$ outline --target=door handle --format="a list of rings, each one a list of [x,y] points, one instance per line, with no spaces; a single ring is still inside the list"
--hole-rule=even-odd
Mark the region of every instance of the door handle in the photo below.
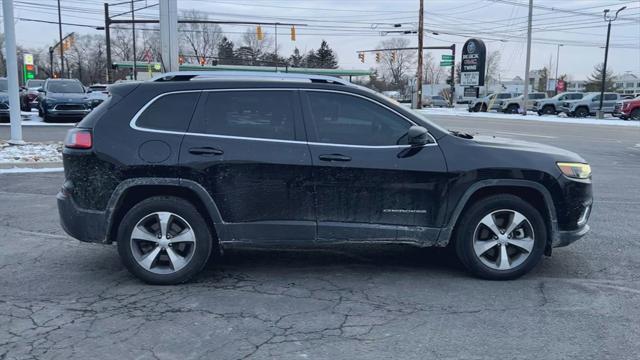
[[[191,148],[189,149],[189,153],[196,155],[221,155],[224,153],[223,150],[211,147],[194,147],[196,148]]]
[[[324,154],[319,156],[319,159],[323,161],[343,161],[341,162],[351,161],[351,157],[345,155],[339,154]]]

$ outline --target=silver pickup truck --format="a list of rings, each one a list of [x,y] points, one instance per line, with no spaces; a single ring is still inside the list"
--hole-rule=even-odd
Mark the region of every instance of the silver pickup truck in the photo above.
[[[516,97],[504,100],[501,105],[501,111],[505,113],[520,113],[520,107],[524,94]],[[533,92],[528,94],[528,98],[526,106],[527,110],[531,110],[533,106],[534,101],[544,99],[548,96],[543,92]]]
[[[538,115],[554,115],[559,114],[562,103],[566,101],[577,100],[582,99],[585,94],[581,92],[564,92],[556,95],[550,98],[538,100],[534,102],[532,110],[538,113]]]
[[[469,103],[468,108],[468,112],[484,112],[492,110],[501,110],[502,101],[512,98],[517,95],[511,93],[494,93],[479,99],[475,99]]]

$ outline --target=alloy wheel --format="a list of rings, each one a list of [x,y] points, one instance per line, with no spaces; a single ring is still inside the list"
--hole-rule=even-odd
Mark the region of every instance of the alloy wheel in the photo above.
[[[190,224],[179,215],[169,212],[154,212],[144,217],[134,226],[130,238],[130,244],[133,256],[139,265],[146,270],[158,274],[169,274],[177,272],[186,266],[194,256],[196,245],[196,240],[194,232]]]
[[[475,254],[482,263],[488,267],[495,270],[510,270],[515,268],[522,264],[529,256],[534,248],[535,240],[535,236],[531,222],[523,215],[518,211],[507,209],[503,209],[492,212],[481,219],[474,232],[473,245]]]

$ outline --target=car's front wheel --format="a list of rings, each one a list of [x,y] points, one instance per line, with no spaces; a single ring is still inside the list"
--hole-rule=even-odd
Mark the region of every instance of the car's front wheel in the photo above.
[[[503,112],[508,113],[515,114],[519,113],[519,106],[516,104],[512,104],[507,107],[507,109]]]
[[[575,111],[575,116],[581,118],[587,117],[590,115],[589,110],[585,107],[578,107]]]
[[[180,198],[163,196],[149,198],[139,203],[129,210],[120,223],[117,240],[119,253],[123,263],[129,271],[142,280],[151,284],[166,285],[184,283],[200,272],[208,261],[212,247],[212,235],[203,217],[193,205],[187,201]]]
[[[553,105],[545,105],[542,110],[542,113],[546,115],[555,115],[556,113],[555,109]]]
[[[492,196],[478,201],[465,211],[455,231],[455,244],[456,252],[461,262],[471,273],[482,278],[494,280],[507,280],[519,277],[531,270],[541,260],[547,240],[545,223],[539,211],[531,205],[517,196],[505,194]]]

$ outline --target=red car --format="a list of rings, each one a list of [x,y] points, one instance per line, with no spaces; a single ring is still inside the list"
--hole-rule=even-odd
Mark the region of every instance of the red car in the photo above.
[[[640,120],[640,95],[635,98],[630,100],[625,100],[617,103],[614,110],[614,116],[618,116],[620,118],[624,120],[630,119],[631,120]]]
[[[38,104],[38,94],[39,96],[38,88],[42,87],[44,83],[44,80],[38,79],[32,79],[27,81],[26,85],[20,93],[20,106],[22,111],[29,111],[33,108],[37,108]]]

